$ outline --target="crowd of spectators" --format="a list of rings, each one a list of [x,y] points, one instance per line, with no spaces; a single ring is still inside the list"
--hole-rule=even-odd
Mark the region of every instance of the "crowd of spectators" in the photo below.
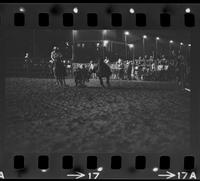
[[[105,63],[106,63],[110,66],[112,73],[112,79],[130,80],[134,80],[157,81],[178,81],[180,84],[184,82],[189,82],[190,76],[190,68],[189,64],[184,58],[182,55],[169,59],[165,58],[164,54],[161,58],[154,59],[151,55],[148,59],[146,55],[144,58],[140,57],[133,60],[125,60],[119,59],[115,62],[111,62],[109,59],[105,58]],[[91,69],[96,64],[92,61],[89,63],[85,64],[86,68]],[[83,64],[75,63],[73,66],[74,68],[79,67]],[[97,78],[94,75],[93,78]]]
[[[132,60],[124,60],[120,59],[113,61],[110,60],[106,57],[104,61],[108,64],[111,69],[112,73],[111,79],[131,80],[148,81],[177,81],[181,84],[185,83],[189,83],[190,77],[190,67],[188,62],[182,55],[178,55],[178,56],[170,59],[163,56],[157,59],[151,56],[149,57],[145,56],[144,58],[140,57],[136,58]],[[42,61],[38,63],[33,62],[28,60],[28,53],[25,57],[24,69],[26,74],[34,77],[34,75],[40,75],[40,77],[53,77],[52,69],[51,65],[51,61]],[[73,78],[74,72],[77,68],[81,68],[84,65],[87,70],[92,69],[97,63],[96,59],[87,63],[73,63],[69,60],[63,60],[63,64],[65,65],[66,69],[66,78]],[[91,78],[97,78],[96,75],[92,75]]]

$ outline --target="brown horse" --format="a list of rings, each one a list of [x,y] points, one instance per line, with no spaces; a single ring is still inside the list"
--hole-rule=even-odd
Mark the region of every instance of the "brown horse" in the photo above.
[[[66,70],[64,64],[60,58],[56,60],[53,65],[53,69],[54,75],[56,79],[58,85],[62,87],[65,86],[66,86],[65,78],[66,74]]]
[[[98,63],[94,68],[94,69],[90,71],[90,74],[95,73],[96,73],[96,74],[98,77],[100,81],[101,86],[104,87],[105,87],[103,81],[104,76],[106,79],[107,86],[110,87],[110,77],[112,74],[110,67],[102,60],[104,59],[100,59]]]

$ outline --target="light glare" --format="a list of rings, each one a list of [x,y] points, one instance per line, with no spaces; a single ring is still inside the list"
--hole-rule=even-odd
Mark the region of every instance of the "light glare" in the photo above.
[[[135,14],[133,13],[135,12],[133,8],[130,8],[129,11],[131,14]]]
[[[186,8],[185,11],[186,13],[190,13],[191,12],[190,8]]]
[[[25,12],[25,8],[21,7],[19,9],[20,12]]]
[[[135,46],[132,44],[128,44],[129,48],[133,48]]]
[[[154,167],[152,170],[154,171],[152,172],[157,172],[158,171],[158,167]]]
[[[108,40],[104,40],[103,42],[103,46],[106,47],[109,41]]]
[[[74,7],[73,11],[74,13],[78,13],[78,8],[76,7]]]
[[[130,33],[127,31],[126,30],[125,35],[129,35]]]
[[[146,39],[147,37],[147,35],[143,35],[143,38]]]

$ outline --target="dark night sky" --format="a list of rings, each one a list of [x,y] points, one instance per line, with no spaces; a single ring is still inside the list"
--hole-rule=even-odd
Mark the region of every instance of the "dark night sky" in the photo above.
[[[12,31],[14,30],[7,31],[5,36],[7,37],[5,42],[6,50],[8,57],[6,58],[11,59],[16,58],[20,58],[24,57],[25,52],[30,52],[31,55],[36,54],[33,56],[38,58],[45,57],[49,57],[51,50],[52,52],[52,47],[56,45],[60,47],[64,47],[66,45],[63,43],[67,41],[72,42],[72,30],[62,30],[64,29],[54,30],[49,29],[39,30],[40,29],[34,30],[30,29],[25,31],[19,30]],[[191,42],[190,39],[190,32],[179,30],[144,30],[146,31],[138,30],[127,30],[131,33],[127,37],[127,43],[134,43],[136,46],[136,52],[138,52],[138,57],[141,53],[142,39],[142,35],[146,34],[149,37],[146,41],[146,47],[149,48],[149,55],[155,48],[155,37],[160,36],[159,45],[160,48],[165,47],[166,50],[169,45],[169,40],[174,40],[174,46],[179,47],[180,42],[182,42],[186,45]],[[102,30],[78,30],[74,40],[80,41],[83,40],[102,40]],[[111,40],[118,41],[122,43],[124,42],[124,34],[125,30],[108,30],[106,36],[105,34],[105,39]]]

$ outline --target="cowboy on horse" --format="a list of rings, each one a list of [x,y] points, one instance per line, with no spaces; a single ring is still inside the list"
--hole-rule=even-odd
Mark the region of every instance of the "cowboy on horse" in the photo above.
[[[58,85],[62,86],[66,85],[65,78],[66,72],[64,64],[62,61],[62,56],[61,52],[60,52],[58,47],[53,47],[53,51],[51,52],[51,56],[53,68],[54,78],[55,76]]]
[[[100,81],[101,86],[104,87],[105,87],[103,81],[104,76],[106,79],[107,86],[110,87],[110,77],[112,74],[110,67],[102,60],[104,59],[99,59],[98,63],[94,68],[91,72],[90,70],[90,74],[95,73],[96,73],[96,74]]]

